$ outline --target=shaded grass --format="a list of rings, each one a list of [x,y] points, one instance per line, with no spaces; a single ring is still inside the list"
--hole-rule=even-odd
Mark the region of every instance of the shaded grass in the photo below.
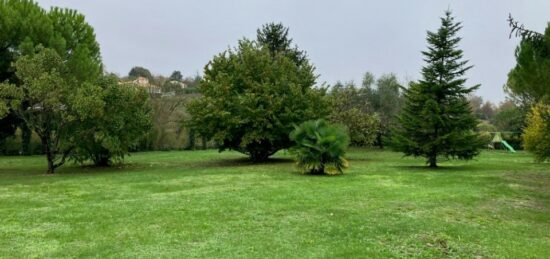
[[[343,257],[501,257],[524,258],[547,256],[550,252],[550,170],[548,164],[534,164],[531,157],[524,153],[485,152],[475,162],[447,161],[440,170],[430,170],[424,167],[423,160],[404,158],[398,153],[353,149],[348,155],[351,167],[342,177],[313,177],[300,175],[283,151],[266,164],[251,164],[238,153],[219,153],[213,151],[137,153],[128,158],[126,165],[112,168],[64,167],[54,176],[44,176],[45,164],[42,157],[0,157],[0,256],[5,257],[290,257],[294,258]]]

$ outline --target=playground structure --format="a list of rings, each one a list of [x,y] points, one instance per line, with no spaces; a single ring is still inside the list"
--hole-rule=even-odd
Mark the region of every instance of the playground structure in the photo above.
[[[496,145],[500,144],[508,150],[509,152],[516,153],[516,150],[507,142],[503,139],[501,132],[492,132],[490,133],[495,135],[494,136],[492,139],[490,145],[489,143],[489,148],[494,149],[496,149],[497,146]]]

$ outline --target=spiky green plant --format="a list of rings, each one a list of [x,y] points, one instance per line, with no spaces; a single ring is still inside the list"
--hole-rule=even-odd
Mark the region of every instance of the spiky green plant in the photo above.
[[[349,137],[346,130],[343,126],[329,124],[323,120],[318,120],[314,121],[307,121],[298,126],[290,133],[290,138],[297,144],[289,150],[295,157],[297,162],[297,166],[301,169],[303,173],[316,174],[330,174],[328,175],[342,174],[344,169],[348,168],[348,162],[344,157],[345,151],[349,144]]]

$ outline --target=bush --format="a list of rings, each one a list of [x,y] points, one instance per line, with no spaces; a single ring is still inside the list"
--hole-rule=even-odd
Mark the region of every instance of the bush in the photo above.
[[[480,141],[485,145],[490,145],[493,138],[493,132],[497,131],[496,127],[487,121],[481,121],[477,126],[476,130],[478,134]]]
[[[533,107],[530,113],[527,118],[527,126],[524,131],[523,137],[524,143],[526,149],[534,154],[536,162],[543,162],[550,159],[550,106],[539,103]]]
[[[350,137],[350,141],[353,146],[372,146],[376,139],[380,126],[380,120],[377,116],[373,115],[363,112],[356,108],[352,108],[344,111],[333,111],[330,117],[331,122],[340,124],[345,125],[347,129]]]
[[[291,133],[289,138],[297,144],[289,150],[296,158],[298,167],[302,169],[303,173],[316,174],[342,174],[344,169],[348,167],[348,161],[344,158],[345,150],[349,143],[349,138],[343,126],[330,125],[323,120],[317,120],[315,121],[307,121],[298,126]]]

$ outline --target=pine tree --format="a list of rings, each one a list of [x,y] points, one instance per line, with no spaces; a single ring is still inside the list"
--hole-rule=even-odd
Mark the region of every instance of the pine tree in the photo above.
[[[425,157],[430,167],[437,167],[438,157],[470,160],[478,154],[482,144],[474,131],[477,121],[468,104],[467,96],[480,86],[464,87],[466,82],[465,73],[473,67],[467,65],[468,61],[463,60],[463,51],[457,48],[461,38],[455,35],[462,27],[460,22],[454,22],[451,12],[447,11],[441,21],[441,26],[437,32],[428,32],[427,36],[428,46],[428,51],[422,52],[426,64],[422,70],[423,79],[411,84],[405,93],[405,105],[399,117],[401,126],[397,129],[393,141],[394,148],[408,156]]]

